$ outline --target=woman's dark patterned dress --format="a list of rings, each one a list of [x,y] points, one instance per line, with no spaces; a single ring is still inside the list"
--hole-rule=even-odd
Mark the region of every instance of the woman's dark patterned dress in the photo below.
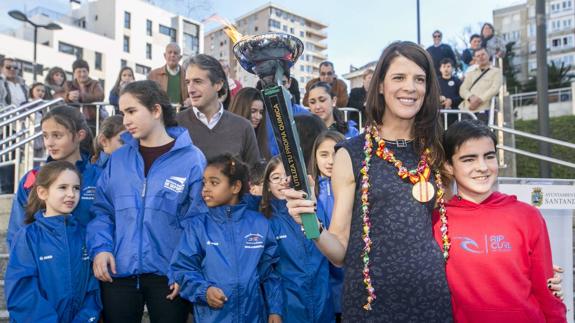
[[[361,166],[364,159],[364,136],[360,135],[338,145],[348,151],[351,157],[356,186],[350,236],[345,262],[345,275],[342,310],[344,322],[452,322],[452,312],[442,253],[432,234],[431,215],[435,199],[427,203],[420,203],[413,198],[411,192],[413,185],[398,178],[396,167],[375,155],[375,144],[369,172],[370,184],[369,197],[370,205],[372,246],[370,256],[371,261],[370,272],[377,299],[373,302],[371,311],[364,310],[362,306],[366,303],[367,294],[362,276],[363,264],[361,255],[364,244],[362,237],[361,190]],[[388,146],[409,170],[417,165],[420,156],[415,152],[412,144],[408,142],[407,147],[401,148],[388,144]]]

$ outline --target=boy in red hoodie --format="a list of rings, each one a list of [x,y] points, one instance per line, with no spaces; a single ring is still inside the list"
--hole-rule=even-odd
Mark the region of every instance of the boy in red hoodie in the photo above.
[[[452,297],[452,303],[455,322],[566,322],[566,306],[548,290],[547,279],[553,276],[551,249],[545,221],[537,209],[520,201],[516,197],[493,191],[498,175],[498,165],[496,157],[496,136],[489,128],[477,121],[466,120],[452,125],[444,135],[444,147],[446,154],[446,170],[454,179],[457,185],[457,193],[446,205],[448,233],[451,243],[446,268],[447,278]],[[444,247],[441,237],[441,224],[437,210],[434,215],[434,234],[439,244]]]

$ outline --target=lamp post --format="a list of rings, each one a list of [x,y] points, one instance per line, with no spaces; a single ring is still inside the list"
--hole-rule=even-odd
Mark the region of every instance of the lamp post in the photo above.
[[[28,23],[32,25],[34,29],[34,39],[33,43],[34,47],[33,51],[33,77],[34,83],[37,79],[37,32],[38,28],[43,28],[49,30],[59,30],[63,28],[55,23],[51,23],[44,25],[37,24],[31,21],[23,12],[17,10],[13,10],[8,12],[11,17],[17,20]]]

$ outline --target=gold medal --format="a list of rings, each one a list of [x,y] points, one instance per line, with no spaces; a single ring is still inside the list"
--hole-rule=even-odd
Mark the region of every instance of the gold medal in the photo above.
[[[415,199],[420,202],[423,203],[430,201],[434,196],[435,190],[433,185],[429,182],[425,180],[421,180],[414,184],[414,185],[412,189],[412,194]]]

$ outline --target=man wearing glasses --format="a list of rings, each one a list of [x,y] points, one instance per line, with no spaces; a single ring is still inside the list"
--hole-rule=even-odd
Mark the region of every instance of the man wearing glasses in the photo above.
[[[0,80],[0,106],[3,106],[12,104],[19,106],[27,101],[28,90],[22,78],[18,76],[19,67],[14,59],[10,58],[4,58],[0,60],[1,73]]]
[[[320,72],[320,76],[309,81],[306,85],[306,92],[304,96],[303,103],[304,106],[309,106],[308,103],[309,90],[315,83],[320,82],[325,82],[331,85],[333,91],[336,96],[336,107],[346,107],[348,101],[348,97],[347,86],[342,80],[337,79],[334,69],[333,63],[329,61],[325,61],[320,64],[319,68]]]
[[[442,35],[441,31],[437,30],[433,32],[433,45],[427,48],[427,51],[431,56],[433,60],[436,71],[438,76],[440,75],[440,63],[444,58],[448,58],[452,60],[453,63],[457,62],[455,55],[452,49],[449,45],[442,43]]]

